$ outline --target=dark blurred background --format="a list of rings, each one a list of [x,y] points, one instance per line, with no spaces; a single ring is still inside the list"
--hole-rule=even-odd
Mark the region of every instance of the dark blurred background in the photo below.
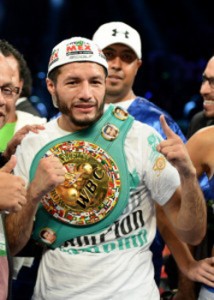
[[[33,77],[33,96],[31,100],[40,108],[44,116],[51,118],[56,112],[52,105],[51,99],[46,89],[45,79],[49,57],[53,47],[62,40],[74,36],[83,36],[91,38],[96,29],[103,23],[111,21],[123,21],[137,29],[142,38],[143,60],[143,65],[138,75],[135,85],[136,94],[144,96],[169,112],[173,117],[185,129],[189,120],[195,112],[199,111],[202,107],[199,91],[201,82],[201,75],[209,58],[214,54],[214,17],[211,0],[177,0],[171,1],[145,0],[103,0],[99,1],[93,0],[84,1],[62,0],[38,0],[34,1],[26,0],[0,0],[0,38],[7,40],[22,52],[31,70]]]

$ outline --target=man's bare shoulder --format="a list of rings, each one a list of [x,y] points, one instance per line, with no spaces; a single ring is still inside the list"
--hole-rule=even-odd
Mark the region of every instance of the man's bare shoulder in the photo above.
[[[198,131],[188,140],[186,145],[191,158],[197,170],[197,173],[200,175],[203,171],[207,173],[209,177],[213,174],[214,166],[214,126],[210,126],[202,128]]]
[[[189,144],[201,145],[199,146],[204,147],[210,145],[214,145],[214,125],[206,127],[205,127],[199,130],[188,140],[187,144]]]

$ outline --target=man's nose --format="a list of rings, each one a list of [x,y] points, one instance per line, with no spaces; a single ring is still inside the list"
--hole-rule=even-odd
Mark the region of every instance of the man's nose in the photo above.
[[[202,95],[205,94],[209,94],[211,92],[211,88],[209,83],[207,79],[206,81],[202,82],[200,90],[200,94]]]
[[[122,61],[121,60],[119,56],[115,56],[115,58],[110,61],[112,69],[113,68],[121,68]]]
[[[81,85],[80,89],[79,98],[86,100],[90,99],[92,96],[92,91],[91,86],[89,82],[85,82]]]

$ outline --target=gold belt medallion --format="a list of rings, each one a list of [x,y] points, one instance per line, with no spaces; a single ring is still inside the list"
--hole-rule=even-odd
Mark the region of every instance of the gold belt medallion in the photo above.
[[[58,186],[52,191],[44,196],[42,200],[42,204],[47,211],[56,218],[64,222],[74,225],[87,225],[99,222],[108,215],[115,206],[118,200],[120,189],[120,175],[117,165],[104,149],[98,146],[89,142],[83,141],[69,141],[58,144],[47,151],[46,156],[54,155],[58,157],[63,164],[67,171],[65,175],[65,179],[64,183]]]

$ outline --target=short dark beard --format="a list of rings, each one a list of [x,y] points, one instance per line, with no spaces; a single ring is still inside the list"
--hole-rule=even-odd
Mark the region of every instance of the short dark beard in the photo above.
[[[71,115],[70,112],[69,108],[63,103],[60,100],[60,98],[58,94],[56,92],[56,100],[59,111],[64,115],[65,115],[69,118],[70,122],[76,126],[80,127],[84,127],[89,126],[93,124],[99,120],[103,114],[105,102],[104,99],[98,110],[96,115],[93,119],[87,120],[79,120],[74,117],[76,116]]]

